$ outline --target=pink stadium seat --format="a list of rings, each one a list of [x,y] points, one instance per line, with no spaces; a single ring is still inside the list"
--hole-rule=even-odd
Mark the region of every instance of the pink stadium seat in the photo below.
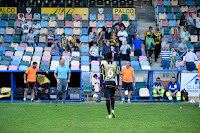
[[[65,27],[72,27],[72,21],[65,21]]]
[[[21,21],[17,20],[15,21],[15,25],[17,25],[18,27],[22,27],[20,26],[20,22]]]
[[[79,70],[79,66],[71,66],[71,70]]]
[[[168,27],[168,20],[161,20],[162,26],[163,27]]]
[[[157,5],[158,6],[162,6],[162,0],[157,0],[156,6]]]
[[[82,20],[88,20],[88,14],[82,14]]]
[[[81,70],[84,71],[90,71],[89,66],[81,66]]]
[[[118,21],[120,17],[120,15],[118,14],[114,14],[114,19],[113,17],[114,21]]]
[[[28,20],[32,20],[32,14],[30,13],[26,13],[25,18]]]
[[[11,65],[9,66],[9,70],[17,70],[17,66]]]
[[[196,35],[191,35],[191,42],[197,42],[198,40],[198,36]]]
[[[98,21],[104,21],[105,16],[103,15],[105,14],[98,14]]]
[[[189,12],[195,13],[196,11],[196,7],[194,6],[190,6],[189,8]]]
[[[64,14],[58,14],[58,20],[64,20]]]
[[[94,28],[93,27],[92,32],[97,32],[97,30],[98,29]]]
[[[46,47],[45,46],[44,51],[51,51],[52,48],[50,47]]]
[[[91,66],[99,66],[99,61],[91,61]]]
[[[111,21],[106,21],[106,27],[112,28],[111,27],[113,26],[113,22]]]
[[[197,51],[196,54],[196,56],[200,56],[200,51]]]
[[[80,14],[74,14],[74,20],[80,20]]]
[[[139,60],[140,62],[143,61],[147,61],[147,56],[139,56]]]
[[[184,66],[184,61],[176,61],[176,67],[179,68],[180,66]]]
[[[70,56],[70,52],[64,51],[62,54],[62,56]]]
[[[11,51],[6,51],[5,54],[5,56],[10,56],[12,59],[13,55],[13,52]]]
[[[171,3],[172,6],[177,6],[178,4],[178,0],[172,0]]]
[[[51,60],[51,56],[43,56],[42,59],[42,61],[50,61]]]

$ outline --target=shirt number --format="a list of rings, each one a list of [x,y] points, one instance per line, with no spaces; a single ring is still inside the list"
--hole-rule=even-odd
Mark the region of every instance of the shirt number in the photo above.
[[[107,73],[109,77],[113,77],[113,73],[114,74],[112,70],[112,69],[111,67],[108,71],[108,73]]]

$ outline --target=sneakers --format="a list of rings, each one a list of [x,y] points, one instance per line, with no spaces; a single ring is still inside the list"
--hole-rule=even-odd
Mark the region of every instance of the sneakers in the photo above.
[[[51,99],[50,101],[49,99],[49,103],[52,103]]]
[[[56,100],[55,103],[56,105],[58,102],[58,100]]]
[[[111,113],[112,118],[115,118],[117,116],[114,114],[114,110],[112,110]]]
[[[34,102],[34,100],[31,100],[31,102]]]
[[[123,100],[119,103],[124,103],[124,100]]]
[[[62,104],[65,104],[65,101],[62,101]]]
[[[39,98],[36,102],[40,103],[41,101]]]
[[[26,102],[26,100],[22,100],[22,102]]]
[[[105,118],[110,119],[113,117],[110,115],[109,115]]]

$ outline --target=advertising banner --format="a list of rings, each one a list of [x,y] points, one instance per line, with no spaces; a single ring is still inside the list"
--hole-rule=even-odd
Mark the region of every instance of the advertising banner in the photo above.
[[[113,8],[113,15],[116,14],[121,14],[119,15],[126,14],[129,16],[131,14],[136,14],[136,9],[134,8]]]
[[[48,14],[50,17],[50,14],[57,14],[55,15],[61,14],[65,14],[65,9],[63,8],[41,8],[41,14]]]
[[[84,14],[89,14],[89,9],[87,8],[65,8],[65,15],[68,14],[72,14],[72,16],[75,14],[80,14],[81,17],[83,13]]]
[[[0,16],[1,18],[1,14],[9,14],[7,15],[12,14],[17,14],[17,7],[0,7]]]

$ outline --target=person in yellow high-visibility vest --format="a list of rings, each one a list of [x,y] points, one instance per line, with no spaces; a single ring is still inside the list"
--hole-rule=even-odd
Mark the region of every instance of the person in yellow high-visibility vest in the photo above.
[[[161,102],[163,99],[164,93],[165,91],[163,85],[160,81],[160,78],[158,77],[157,76],[156,81],[153,86],[153,96],[156,102],[159,98]]]
[[[175,77],[172,77],[171,82],[168,83],[166,95],[170,101],[170,102],[174,102],[173,97],[176,97],[177,102],[181,102],[181,97],[180,86],[178,82],[177,82]]]

